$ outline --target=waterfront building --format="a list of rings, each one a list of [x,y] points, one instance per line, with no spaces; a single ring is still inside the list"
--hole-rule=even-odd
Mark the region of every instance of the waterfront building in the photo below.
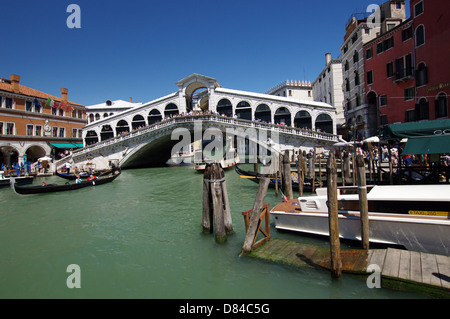
[[[33,162],[42,157],[55,155],[66,150],[82,147],[82,129],[86,123],[85,109],[83,105],[68,100],[68,89],[61,87],[61,97],[54,96],[20,84],[20,75],[11,75],[10,79],[0,78],[0,165],[11,167],[13,163],[23,163],[25,158],[28,162]]]
[[[367,100],[370,107],[377,110],[378,127],[389,124],[449,118],[448,99],[450,92],[450,80],[448,76],[450,69],[450,61],[447,56],[450,51],[450,26],[447,21],[450,16],[450,3],[446,0],[410,0],[410,18],[399,25],[381,34],[375,39],[364,45],[365,72],[368,80],[366,84]]]
[[[373,104],[369,104],[366,98],[366,83],[371,83],[370,72],[368,79],[364,67],[365,57],[364,45],[374,39],[385,31],[390,30],[394,28],[406,19],[405,0],[391,0],[384,3],[379,7],[380,17],[380,23],[373,23],[367,20],[371,14],[366,12],[353,14],[346,26],[346,33],[344,37],[344,42],[340,49],[342,56],[344,102],[344,110],[346,126],[349,130],[355,124],[355,132],[360,139],[372,136],[377,134],[377,109]],[[390,49],[393,44],[387,41],[383,50],[386,51]]]
[[[99,120],[133,108],[142,105],[142,103],[133,103],[131,96],[129,101],[119,100],[110,101],[112,100],[107,100],[103,103],[92,105],[85,106],[86,112],[86,117],[89,124],[97,120]]]
[[[306,101],[314,101],[312,90],[312,86],[311,82],[307,81],[291,81],[287,80],[282,82],[274,87],[265,92],[265,94],[273,95],[282,97],[286,97],[293,98]]]
[[[336,109],[336,123],[338,130],[345,122],[343,105],[344,97],[342,90],[343,77],[342,70],[342,59],[331,59],[331,54],[326,52],[326,60],[325,67],[316,79],[312,84],[313,97],[314,101],[324,102],[333,105]]]

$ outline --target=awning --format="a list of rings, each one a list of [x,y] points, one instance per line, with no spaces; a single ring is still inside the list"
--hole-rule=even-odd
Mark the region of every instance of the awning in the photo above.
[[[437,135],[433,136],[409,138],[407,143],[401,155],[429,154],[437,154],[450,153],[450,135],[442,135],[436,136]]]
[[[53,146],[60,149],[65,149],[82,148],[83,146],[83,144],[81,143],[49,143]]]
[[[443,119],[439,120],[435,120],[403,123],[387,125],[383,128],[381,134],[383,137],[383,139],[400,138],[404,138],[424,136],[429,136],[445,134],[449,135],[450,127],[450,119]]]

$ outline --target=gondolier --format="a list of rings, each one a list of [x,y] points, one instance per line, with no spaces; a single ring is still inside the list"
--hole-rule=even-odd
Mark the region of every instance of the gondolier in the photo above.
[[[72,166],[69,161],[68,163],[67,161],[66,166],[66,174],[69,174],[72,167]]]

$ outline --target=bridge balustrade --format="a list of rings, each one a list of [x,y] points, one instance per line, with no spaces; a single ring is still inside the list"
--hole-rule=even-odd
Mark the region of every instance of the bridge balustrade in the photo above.
[[[158,122],[148,126],[140,128],[124,134],[102,141],[96,143],[74,151],[73,156],[79,155],[107,146],[121,142],[131,138],[177,124],[184,123],[191,123],[195,121],[202,120],[213,122],[222,123],[240,127],[263,129],[267,130],[276,131],[280,133],[289,134],[306,137],[331,141],[337,141],[338,137],[335,135],[327,133],[305,129],[289,127],[277,124],[267,123],[260,122],[222,116],[218,115],[191,115],[187,116],[178,116]]]

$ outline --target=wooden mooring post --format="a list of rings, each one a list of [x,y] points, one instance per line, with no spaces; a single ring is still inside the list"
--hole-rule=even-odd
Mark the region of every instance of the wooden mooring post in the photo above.
[[[246,227],[247,232],[246,233],[242,250],[242,253],[249,253],[251,252],[262,221],[261,218],[261,213],[264,206],[263,204],[267,191],[270,181],[270,179],[266,177],[261,177],[259,184],[258,191],[255,200],[248,222],[248,227]]]
[[[342,270],[342,266],[339,235],[338,214],[337,182],[337,172],[335,156],[333,152],[331,152],[327,162],[327,166],[326,170],[327,176],[327,188],[329,223],[330,251],[331,267],[331,271],[332,277],[337,278],[341,277]]]
[[[360,215],[361,225],[361,232],[362,248],[368,251],[369,247],[369,230],[368,207],[367,194],[366,179],[366,175],[364,163],[364,159],[362,155],[358,155],[356,159],[357,167],[357,177],[359,200]]]
[[[212,233],[214,228],[214,230],[216,241],[223,242],[227,239],[227,234],[233,233],[233,228],[226,184],[225,175],[223,170],[220,164],[214,163],[212,164],[207,164],[204,174],[203,201],[203,210],[202,225],[204,233]]]
[[[294,198],[293,197],[292,179],[291,176],[291,166],[289,156],[289,151],[285,149],[285,153],[283,157],[283,171],[284,191],[286,196],[289,200]]]
[[[299,187],[299,196],[303,196],[304,180],[304,158],[301,149],[299,149],[297,166],[297,170]]]

